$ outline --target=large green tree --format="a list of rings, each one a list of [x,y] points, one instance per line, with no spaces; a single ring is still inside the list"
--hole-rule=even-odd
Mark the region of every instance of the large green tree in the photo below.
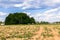
[[[0,20],[0,26],[2,22]]]
[[[35,23],[35,21],[33,17],[30,18],[26,13],[11,13],[6,17],[5,22],[6,25],[17,24],[30,24]]]

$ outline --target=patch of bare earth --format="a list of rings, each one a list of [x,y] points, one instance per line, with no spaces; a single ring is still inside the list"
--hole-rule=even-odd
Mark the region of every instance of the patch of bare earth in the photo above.
[[[43,31],[43,27],[40,27],[39,31],[35,33],[38,34],[32,37],[33,39],[34,40],[40,40],[38,39],[42,40],[43,36],[42,38],[41,34]]]
[[[58,31],[57,30],[53,30],[52,28],[52,32],[54,36],[54,38],[53,36],[54,40],[60,40],[60,37],[58,35]]]
[[[54,30],[54,28],[52,27],[49,28],[49,27],[46,28],[51,29],[51,32],[53,36],[49,37],[45,36],[47,37],[41,36],[42,32],[46,31],[44,29],[44,27],[40,27],[40,30],[37,32],[35,33],[38,34],[32,37],[33,40],[60,40],[60,37],[58,33],[58,30]]]

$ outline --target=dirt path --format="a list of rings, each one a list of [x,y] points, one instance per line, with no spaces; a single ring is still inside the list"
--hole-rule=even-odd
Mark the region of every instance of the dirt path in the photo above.
[[[42,39],[41,34],[43,31],[43,27],[40,27],[39,31],[35,34],[38,34],[32,37],[33,39],[34,40],[39,40],[40,39],[41,40]]]
[[[53,28],[49,28],[53,31],[52,32],[53,37],[49,37],[43,38],[43,36],[41,36],[41,33],[45,30],[43,28],[45,27],[40,27],[40,30],[35,34],[38,34],[32,37],[33,39],[34,40],[60,40],[60,36],[59,38],[57,30],[54,30]]]
[[[57,30],[53,30],[52,28],[52,32],[54,36],[54,38],[53,36],[54,40],[60,40],[60,37],[58,37],[58,34]]]

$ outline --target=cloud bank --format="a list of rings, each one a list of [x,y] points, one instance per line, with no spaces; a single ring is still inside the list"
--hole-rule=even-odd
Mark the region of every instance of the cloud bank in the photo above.
[[[47,10],[41,13],[37,12],[38,13],[30,16],[34,17],[37,21],[44,21],[53,22],[60,21],[60,7],[56,8],[48,10]]]

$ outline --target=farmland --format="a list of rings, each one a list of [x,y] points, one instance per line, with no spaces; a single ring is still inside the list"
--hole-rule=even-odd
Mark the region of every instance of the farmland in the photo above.
[[[51,25],[53,24],[48,24],[44,25],[40,24],[42,25],[6,25],[0,26],[0,40],[60,40],[60,25],[59,24],[53,25],[55,24]]]

